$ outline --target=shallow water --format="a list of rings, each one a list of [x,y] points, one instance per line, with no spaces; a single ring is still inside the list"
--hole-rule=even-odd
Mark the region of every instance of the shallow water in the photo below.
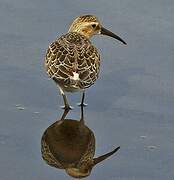
[[[63,171],[52,168],[45,164],[41,157],[40,148],[40,141],[43,131],[61,115],[62,111],[59,107],[63,102],[53,82],[48,79],[43,67],[43,58],[48,44],[58,36],[65,32],[75,16],[82,14],[95,14],[100,18],[104,25],[114,32],[117,32],[128,44],[127,48],[117,42],[112,38],[95,36],[92,40],[101,53],[101,70],[100,77],[96,84],[87,91],[87,101],[89,105],[85,110],[85,117],[87,125],[95,132],[97,142],[96,147],[96,155],[102,154],[117,146],[121,146],[120,152],[102,164],[95,167],[89,179],[146,180],[168,180],[173,179],[174,175],[173,167],[174,161],[173,151],[174,147],[174,110],[174,72],[173,33],[174,25],[173,20],[174,16],[173,12],[174,2],[170,0],[165,1],[160,0],[146,1],[112,1],[107,2],[103,0],[90,2],[77,0],[71,1],[58,1],[24,0],[0,0],[0,53],[1,57],[0,76],[0,112],[1,116],[0,125],[0,180],[21,180],[36,179],[48,180],[67,179],[68,177]],[[71,104],[76,108],[67,116],[77,119],[79,115],[79,109],[75,104],[80,98],[78,93],[69,96]]]

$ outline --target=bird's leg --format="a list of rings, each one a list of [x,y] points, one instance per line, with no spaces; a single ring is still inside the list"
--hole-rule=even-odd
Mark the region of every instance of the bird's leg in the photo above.
[[[84,122],[84,110],[83,112],[84,106],[81,106],[81,116],[80,121],[82,124],[82,125],[86,124]]]
[[[81,103],[78,103],[78,106],[88,106],[86,105],[88,104],[84,103],[85,95],[85,91],[83,90],[81,101]]]
[[[60,106],[63,107],[61,108],[67,110],[71,110],[72,108],[69,104],[66,96],[64,92],[61,87],[59,87],[61,94],[63,97],[64,102],[64,106]]]
[[[62,106],[62,109],[69,110],[73,109],[69,104],[67,100],[67,98],[65,94],[62,94],[64,102],[64,106]]]
[[[61,118],[61,121],[65,120],[66,115],[67,115],[70,110],[71,109],[65,109],[63,114]]]

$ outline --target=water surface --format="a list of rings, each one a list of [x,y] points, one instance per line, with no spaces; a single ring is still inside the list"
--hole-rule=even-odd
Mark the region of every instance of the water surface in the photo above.
[[[60,116],[62,112],[59,106],[63,103],[54,83],[48,79],[43,67],[43,59],[47,45],[58,36],[66,32],[73,18],[81,14],[96,14],[107,28],[117,33],[129,44],[126,48],[113,39],[106,37],[94,37],[92,41],[101,52],[101,70],[100,77],[96,84],[87,91],[87,101],[89,105],[86,109],[85,117],[88,126],[95,131],[97,142],[96,155],[102,154],[117,146],[121,146],[119,153],[101,165],[95,167],[89,179],[143,180],[171,180],[174,176],[173,166],[174,162],[174,156],[173,152],[174,146],[174,113],[173,109],[174,105],[174,55],[173,51],[174,44],[173,31],[174,27],[173,18],[174,2],[170,0],[164,1],[160,0],[142,1],[111,0],[107,2],[103,0],[86,2],[80,0],[68,1],[15,0],[0,0],[0,53],[1,57],[0,76],[0,112],[1,116],[0,125],[0,172],[2,180],[27,180],[68,179],[67,175],[63,172],[48,166],[42,161],[40,153],[40,139],[44,130]],[[80,100],[79,94],[75,94],[69,98],[72,106],[76,109],[67,116],[74,118],[79,118],[79,108],[74,104]]]

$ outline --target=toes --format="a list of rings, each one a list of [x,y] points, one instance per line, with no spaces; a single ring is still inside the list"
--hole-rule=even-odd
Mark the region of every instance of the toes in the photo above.
[[[85,107],[89,104],[83,103],[77,103],[78,106],[81,106]]]
[[[72,110],[73,108],[73,107],[68,105],[66,106],[61,106],[62,109],[67,110]]]

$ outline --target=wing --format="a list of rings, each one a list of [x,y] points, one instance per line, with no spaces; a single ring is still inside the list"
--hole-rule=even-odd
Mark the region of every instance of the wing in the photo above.
[[[79,73],[79,77],[81,81],[82,86],[83,86],[86,88],[92,85],[97,79],[99,74],[100,62],[100,57],[98,52],[96,48],[90,43],[86,43],[84,46],[76,48],[77,54],[78,69],[77,72]]]
[[[47,72],[51,78],[53,78],[56,82],[64,85],[65,86],[71,86],[75,83],[81,88],[86,88],[90,86],[95,82],[98,77],[100,64],[100,59],[99,54],[97,50],[90,42],[87,38],[76,33],[68,33],[55,41],[55,42],[51,43],[49,47],[48,48],[45,59],[45,65]],[[72,76],[73,77],[74,72],[78,73],[79,77],[79,81],[73,82]]]
[[[78,164],[79,168],[80,167],[84,164],[86,164],[86,162],[91,162],[92,161],[95,154],[95,137],[92,131],[90,134],[90,138],[87,149],[86,150],[86,151],[81,158]]]
[[[65,168],[57,161],[57,160],[51,152],[48,145],[47,144],[45,140],[46,136],[45,138],[46,134],[44,133],[43,137],[42,135],[41,144],[41,149],[42,157],[46,163],[50,165],[51,166],[61,169]]]

